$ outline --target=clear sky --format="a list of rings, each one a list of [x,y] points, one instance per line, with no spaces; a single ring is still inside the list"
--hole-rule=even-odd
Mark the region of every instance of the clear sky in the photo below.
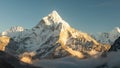
[[[72,26],[77,29],[85,32],[92,33],[103,32],[112,30],[115,27],[120,27],[120,0],[0,0],[0,32],[4,30],[8,29],[13,26],[23,26],[25,28],[31,28],[35,26],[40,20],[42,18],[45,16],[46,16],[54,10],[55,10],[60,14],[62,18],[66,21]]]

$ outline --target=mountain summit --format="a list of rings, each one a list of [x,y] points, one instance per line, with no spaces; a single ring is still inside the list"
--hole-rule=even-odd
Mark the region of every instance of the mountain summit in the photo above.
[[[63,20],[59,14],[58,15],[57,11],[52,11],[52,13],[51,13],[47,16],[42,19],[35,27],[37,28],[41,28],[46,26],[51,27],[56,27],[60,25],[61,24],[63,24],[62,28],[63,27],[69,27],[69,24]]]
[[[58,13],[58,12],[54,10],[55,11],[51,11],[53,12],[47,16],[52,18],[50,19],[53,19],[54,22],[58,22],[62,20],[62,19]]]
[[[24,29],[23,31],[13,32],[15,31],[10,31],[7,34],[8,31],[3,31],[7,33],[6,34],[7,37],[8,35],[11,39],[7,47],[5,47],[9,50],[12,50],[16,52],[18,55],[23,53],[26,52],[33,52],[35,53],[34,57],[41,58],[58,58],[67,56],[71,55],[76,56],[79,58],[84,58],[89,56],[93,56],[103,53],[101,52],[109,51],[107,50],[111,47],[108,45],[104,45],[100,43],[99,43],[94,39],[86,33],[79,31],[71,27],[67,22],[63,20],[57,12],[58,11],[54,11],[47,16],[42,19],[34,28],[30,29]]]

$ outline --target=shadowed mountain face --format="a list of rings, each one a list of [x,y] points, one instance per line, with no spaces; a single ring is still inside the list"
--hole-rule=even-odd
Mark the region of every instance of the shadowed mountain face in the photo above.
[[[6,61],[0,58],[0,68],[15,68],[15,67]]]
[[[20,61],[15,57],[9,54],[2,51],[0,51],[0,68],[42,68],[40,67],[36,67],[29,64],[24,63]]]
[[[120,50],[120,37],[117,39],[116,39],[114,43],[111,47],[109,51],[116,51]]]

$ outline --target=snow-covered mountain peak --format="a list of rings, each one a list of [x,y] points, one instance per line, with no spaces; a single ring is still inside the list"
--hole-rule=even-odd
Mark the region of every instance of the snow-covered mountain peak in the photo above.
[[[120,33],[120,28],[119,27],[115,27],[110,33],[110,34],[114,34],[115,36],[115,34],[119,35]]]
[[[9,29],[1,33],[0,35],[5,36],[3,35],[8,35],[10,32],[10,34],[16,32],[20,32],[24,31],[24,28],[20,26],[14,26]]]
[[[116,27],[117,30],[120,34],[120,28],[118,27]]]
[[[9,30],[12,32],[13,32],[16,31],[14,32],[19,31],[17,32],[21,31],[24,31],[24,28],[20,26],[13,26],[15,27],[11,27]]]
[[[47,25],[53,24],[57,24],[61,22],[62,20],[62,19],[58,13],[56,12],[58,11],[52,11],[52,13],[51,13],[47,16],[43,18],[43,19]]]
[[[80,58],[82,58],[90,56],[95,56],[97,54],[101,54],[101,52],[106,51],[108,50],[110,46],[108,45],[104,45],[98,42],[86,33],[82,32],[79,31],[71,27],[67,22],[63,20],[57,12],[58,11],[54,11],[51,13],[47,15],[49,16],[44,17],[34,28],[30,29],[29,29],[22,31],[23,29],[20,27],[14,27],[7,31],[6,32],[6,36],[8,36],[13,40],[11,40],[9,45],[6,48],[14,50],[18,54],[20,54],[26,52],[36,52],[36,56],[34,57],[43,58],[50,57],[52,56],[53,58],[58,57],[64,57],[70,55],[76,56]],[[18,32],[15,31],[19,30],[20,28],[20,31]],[[5,34],[4,32],[3,34]]]
[[[61,16],[59,15],[57,11],[53,10],[55,11],[51,11],[53,12],[48,15],[48,16],[51,17],[52,20],[53,18],[54,22],[58,22],[62,20]]]
[[[97,36],[96,37],[97,40],[102,43],[107,43],[112,45],[116,39],[120,36],[120,28],[119,27],[115,27],[112,31],[108,32],[103,32],[101,33]]]
[[[58,12],[54,10],[55,11],[53,11],[49,14],[48,15],[48,16],[43,17],[43,19],[34,27],[40,28],[48,26],[49,27],[56,27],[60,26],[61,23],[63,28],[65,27],[69,27],[69,24],[61,18],[61,17],[58,13]]]

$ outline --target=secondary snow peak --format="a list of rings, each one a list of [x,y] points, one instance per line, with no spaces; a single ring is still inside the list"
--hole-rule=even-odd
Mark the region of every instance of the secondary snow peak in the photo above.
[[[117,30],[120,34],[120,28],[118,27],[116,27]]]

